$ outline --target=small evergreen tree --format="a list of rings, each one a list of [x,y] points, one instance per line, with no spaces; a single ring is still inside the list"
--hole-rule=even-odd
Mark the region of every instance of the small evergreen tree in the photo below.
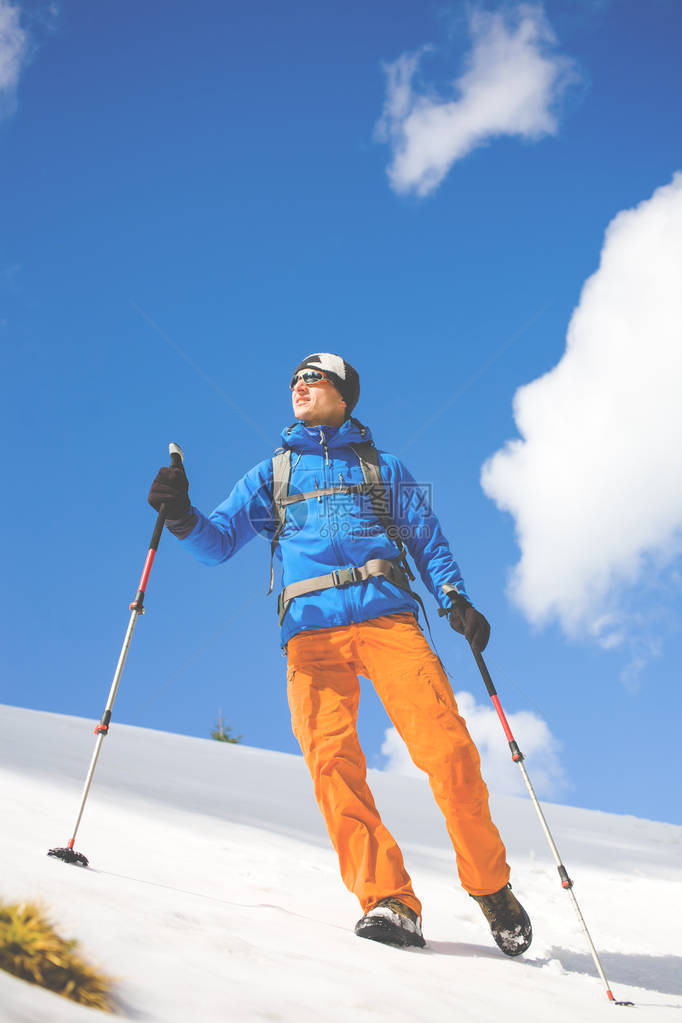
[[[225,726],[223,722],[222,710],[219,710],[217,723],[211,731],[211,738],[218,741],[236,744],[240,742],[243,736],[241,735],[235,737],[230,734],[232,730],[230,726]]]

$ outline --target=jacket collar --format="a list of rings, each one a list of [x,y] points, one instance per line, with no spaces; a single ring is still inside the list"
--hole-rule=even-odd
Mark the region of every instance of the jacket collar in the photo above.
[[[300,452],[321,451],[321,446],[324,442],[330,450],[351,444],[360,443],[373,440],[371,430],[351,417],[338,427],[324,426],[306,426],[302,421],[297,421],[284,429],[281,434],[283,446]]]

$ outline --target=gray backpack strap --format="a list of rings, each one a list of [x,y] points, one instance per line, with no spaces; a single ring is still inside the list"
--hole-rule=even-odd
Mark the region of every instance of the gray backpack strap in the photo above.
[[[281,625],[292,598],[336,587],[340,588],[362,582],[372,577],[382,576],[413,595],[408,581],[397,559],[371,559],[363,565],[337,569],[324,575],[297,581],[284,587],[278,598],[278,611]]]
[[[416,579],[407,560],[407,553],[398,528],[390,513],[390,505],[387,487],[382,478],[379,465],[378,452],[373,443],[369,442],[350,445],[359,459],[366,487],[365,491],[369,497],[375,514],[384,528],[389,538],[395,543],[398,548],[403,567],[410,580]]]
[[[372,442],[365,442],[350,445],[359,459],[366,485],[366,492],[370,498],[374,512],[384,528],[388,536],[396,545],[400,553],[400,564],[410,582],[416,578],[407,559],[407,551],[400,535],[399,530],[390,513],[390,506],[387,488],[382,478],[379,464],[378,451]],[[431,639],[433,639],[427,614],[422,599],[408,584],[407,588],[410,594],[418,603],[422,611]]]
[[[284,502],[288,495],[291,473],[291,448],[276,451],[272,459],[273,483],[273,518],[275,522],[275,532],[271,543],[270,580],[268,595],[272,592],[274,584],[274,557],[279,538],[286,522],[286,510]]]

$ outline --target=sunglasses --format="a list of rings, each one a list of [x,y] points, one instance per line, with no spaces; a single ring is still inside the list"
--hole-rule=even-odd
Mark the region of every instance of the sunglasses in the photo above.
[[[290,385],[292,391],[301,379],[307,386],[318,384],[324,381],[329,382],[327,377],[323,373],[316,370],[304,370],[293,376]]]

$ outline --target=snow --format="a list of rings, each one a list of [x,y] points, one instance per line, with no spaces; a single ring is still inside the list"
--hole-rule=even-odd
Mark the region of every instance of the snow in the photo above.
[[[88,870],[46,856],[48,847],[65,845],[71,835],[94,742],[92,721],[0,705],[1,898],[43,901],[61,934],[79,939],[84,954],[116,977],[117,1019],[154,1023],[211,1023],[225,1020],[342,1021],[498,1021],[503,1018],[558,1023],[607,1019],[672,1020],[682,1006],[680,911],[682,904],[682,827],[545,803],[544,809],[616,998],[636,1002],[635,1010],[609,1004],[569,898],[563,890],[535,813],[527,797],[492,797],[493,813],[507,845],[514,889],[533,920],[534,942],[526,956],[509,960],[496,949],[479,908],[459,886],[444,824],[424,779],[370,771],[370,783],[385,821],[399,840],[424,910],[425,949],[399,950],[356,938],[352,928],[360,913],[356,900],[343,888],[302,757],[111,723],[75,846],[91,860]],[[0,1023],[67,1023],[95,1018],[95,1013],[0,971]]]

